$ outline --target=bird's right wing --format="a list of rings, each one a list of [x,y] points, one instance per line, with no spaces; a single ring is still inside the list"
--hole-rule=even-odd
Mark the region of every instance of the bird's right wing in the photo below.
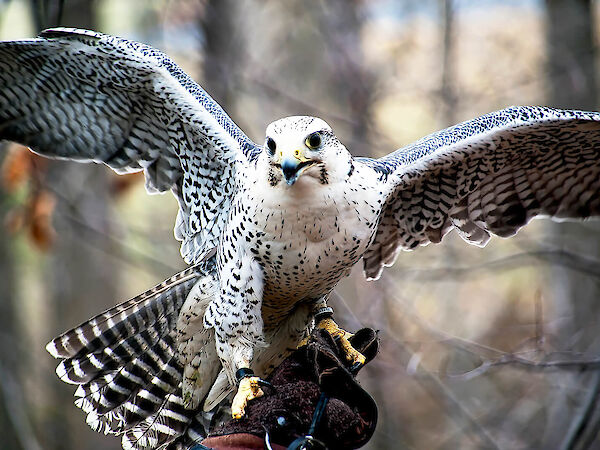
[[[146,45],[111,36],[84,30],[59,28],[44,31],[37,39],[0,42],[0,137],[27,145],[36,152],[49,157],[103,163],[120,173],[144,171],[148,192],[161,192],[171,189],[178,200],[180,208],[175,226],[175,235],[182,243],[182,255],[188,263],[195,263],[216,244],[226,219],[235,185],[237,163],[252,161],[260,150],[237,126],[211,97],[163,53]]]

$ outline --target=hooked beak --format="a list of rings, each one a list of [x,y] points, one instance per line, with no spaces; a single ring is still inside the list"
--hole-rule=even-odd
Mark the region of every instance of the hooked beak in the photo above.
[[[279,152],[279,164],[286,182],[290,186],[295,183],[304,170],[316,162],[311,159],[307,158],[302,150],[295,150],[292,155],[283,156],[283,152]]]
[[[297,179],[299,175],[298,169],[299,165],[295,160],[287,159],[281,162],[281,169],[286,182],[290,186],[294,184]]]

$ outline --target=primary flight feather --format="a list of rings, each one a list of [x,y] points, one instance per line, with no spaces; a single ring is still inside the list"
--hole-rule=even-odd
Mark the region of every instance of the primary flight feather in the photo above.
[[[264,145],[254,144],[223,110],[167,56],[149,46],[89,31],[63,28],[44,31],[37,39],[0,42],[0,138],[19,142],[48,157],[104,163],[119,173],[144,171],[148,192],[172,191],[179,203],[174,235],[182,242],[181,253],[190,268],[145,293],[106,312],[56,338],[47,346],[51,354],[62,359],[57,371],[62,380],[79,385],[76,404],[86,411],[91,426],[109,433],[123,434],[123,448],[183,448],[203,438],[205,411],[212,408],[234,390],[238,369],[250,369],[263,377],[306,338],[315,325],[315,314],[326,318],[319,324],[344,339],[345,335],[328,316],[327,296],[362,258],[366,276],[376,280],[384,267],[392,264],[400,251],[438,242],[453,228],[469,243],[484,246],[492,235],[512,236],[533,217],[586,218],[600,214],[600,114],[535,107],[511,107],[443,130],[379,159],[353,158],[328,125],[319,118],[300,116],[279,119],[267,127]],[[247,377],[233,402],[233,414],[240,417],[247,400],[261,393],[254,377]],[[350,360],[360,365],[362,356],[347,345]]]

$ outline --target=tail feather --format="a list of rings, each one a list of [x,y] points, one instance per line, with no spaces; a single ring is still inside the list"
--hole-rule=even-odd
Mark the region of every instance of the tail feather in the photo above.
[[[63,359],[57,367],[57,373],[63,381],[80,385],[75,393],[76,403],[87,415],[87,423],[95,430],[109,434],[123,434],[123,448],[146,449],[159,448],[176,441],[186,433],[196,436],[205,433],[198,424],[190,427],[198,413],[190,403],[184,401],[183,376],[186,367],[194,360],[193,371],[198,371],[198,380],[208,383],[197,387],[197,391],[204,396],[220,369],[213,336],[191,328],[187,322],[194,314],[201,318],[217,284],[215,259],[211,258],[174,276],[152,289],[97,316],[53,340],[46,348],[53,356]],[[180,353],[184,348],[191,353]]]
[[[98,315],[75,328],[64,333],[50,342],[46,347],[47,351],[56,358],[72,358],[82,353],[88,354],[104,348],[126,337],[133,335],[154,324],[158,318],[171,314],[180,309],[187,295],[201,274],[196,265],[175,275],[149,290]]]
[[[153,414],[149,416],[141,423],[125,432],[122,439],[122,445],[124,449],[143,450],[147,450],[159,448],[166,445],[175,440],[180,436],[185,433],[192,420],[195,415],[185,408],[183,403],[183,399],[180,395],[172,394],[167,397],[161,408]]]
[[[130,400],[141,390],[149,386],[154,390],[158,390],[157,395],[164,395],[174,391],[181,379],[181,368],[174,359],[175,354],[173,346],[173,339],[169,335],[152,348],[120,369],[116,376],[103,386],[98,382],[88,390],[83,384],[83,390],[87,395],[83,398],[100,414],[105,414]],[[95,393],[91,388],[96,389]]]
[[[141,389],[136,394],[126,405],[126,409],[125,418],[129,427],[135,426],[149,416],[157,412],[164,403],[164,399],[174,392],[181,389],[182,375],[183,369],[174,357],[165,367],[161,373],[155,376]]]
[[[213,416],[211,413],[201,412],[194,416],[184,432],[176,439],[170,442],[168,446],[165,447],[165,450],[187,450],[193,447],[194,445],[199,443],[206,437],[207,431],[210,426]]]
[[[155,346],[172,327],[174,313],[158,319],[151,328],[147,329],[95,352],[84,354],[79,353],[77,356],[63,360],[57,367],[56,372],[60,379],[66,383],[79,384],[87,383],[99,375],[116,371],[132,360]]]
[[[93,429],[100,430],[108,430],[113,433],[120,433],[133,426],[158,409],[164,403],[164,398],[174,391],[181,385],[182,369],[177,360],[174,350],[174,342],[172,336],[168,335],[153,347],[114,374],[100,377],[80,386],[77,391],[75,404],[88,414],[88,422]]]

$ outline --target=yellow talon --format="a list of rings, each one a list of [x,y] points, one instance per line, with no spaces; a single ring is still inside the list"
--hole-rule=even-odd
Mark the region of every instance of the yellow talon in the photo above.
[[[232,417],[235,419],[239,419],[243,417],[245,413],[245,407],[250,400],[263,396],[264,393],[259,384],[261,378],[253,376],[251,377],[246,377],[241,380],[239,384],[238,390],[233,400],[231,410],[232,408]]]
[[[366,361],[366,357],[352,347],[352,346],[348,339],[354,335],[342,329],[330,318],[323,318],[317,325],[317,327],[325,330],[335,339],[339,339],[341,345],[343,349],[347,359],[353,366],[357,364],[364,365]]]
[[[308,344],[310,337],[310,336],[305,337],[307,338],[302,339],[298,345],[297,344],[297,349],[298,349]]]

